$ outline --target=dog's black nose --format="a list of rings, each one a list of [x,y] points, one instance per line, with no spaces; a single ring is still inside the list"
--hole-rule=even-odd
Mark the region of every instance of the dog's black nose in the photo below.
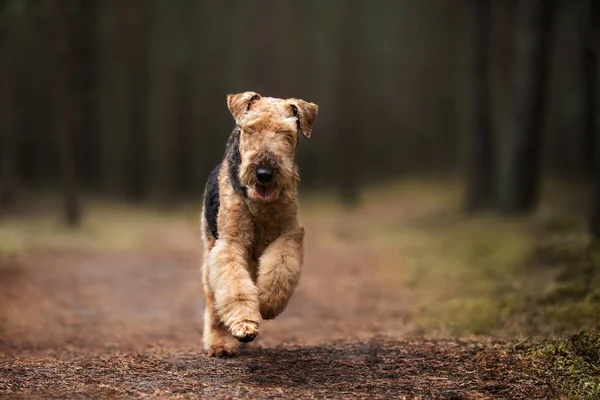
[[[273,170],[269,168],[258,168],[256,171],[256,176],[259,182],[263,184],[267,184],[271,182],[273,178],[274,174]]]

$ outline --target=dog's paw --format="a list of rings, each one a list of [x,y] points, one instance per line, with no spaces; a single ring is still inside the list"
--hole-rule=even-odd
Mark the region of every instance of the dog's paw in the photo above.
[[[241,342],[244,343],[250,342],[254,340],[258,334],[258,323],[250,321],[242,321],[235,324],[231,326],[231,332],[234,337]]]
[[[213,345],[208,347],[207,350],[209,356],[213,357],[226,358],[233,357],[237,356],[239,350],[239,346],[232,345],[224,343],[226,344]]]

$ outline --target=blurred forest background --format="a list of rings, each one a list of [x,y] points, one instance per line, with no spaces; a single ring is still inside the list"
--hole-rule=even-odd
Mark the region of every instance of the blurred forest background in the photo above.
[[[359,202],[361,186],[413,175],[460,176],[465,185],[465,208],[470,211],[490,207],[509,212],[527,212],[536,208],[541,176],[553,176],[584,181],[593,177],[598,129],[598,4],[591,0],[479,0],[459,1],[437,0],[325,0],[256,0],[248,1],[220,0],[0,0],[1,17],[0,104],[1,159],[0,214],[13,213],[22,199],[39,190],[55,190],[64,194],[66,219],[76,225],[85,209],[80,193],[168,205],[181,198],[200,199],[209,170],[220,161],[233,123],[225,104],[225,94],[252,90],[268,96],[304,98],[320,105],[313,140],[301,144],[298,159],[303,179],[302,190],[334,189],[347,204]]]
[[[0,354],[26,354],[5,367],[4,390],[57,390],[58,380],[67,389],[55,398],[98,384],[102,373],[126,386],[155,390],[144,369],[131,384],[122,379],[130,361],[112,371],[107,358],[75,368],[71,380],[51,357],[42,369],[47,350],[77,349],[92,358],[103,352],[166,347],[164,369],[148,369],[173,393],[187,393],[195,385],[227,388],[231,380],[205,385],[195,355],[187,360],[193,385],[176,392],[185,382],[170,353],[198,351],[202,313],[198,218],[207,174],[221,160],[234,122],[226,107],[226,94],[253,91],[265,96],[302,98],[320,105],[311,140],[301,139],[297,159],[301,171],[300,216],[307,233],[302,282],[284,315],[266,326],[258,341],[273,348],[274,367],[261,360],[254,374],[238,368],[244,379],[277,385],[277,397],[314,383],[322,396],[323,379],[338,370],[333,391],[347,385],[347,376],[363,376],[369,382],[358,381],[366,397],[373,396],[373,382],[392,393],[391,377],[381,364],[420,367],[415,375],[400,373],[412,386],[419,381],[443,397],[463,397],[448,390],[446,375],[461,389],[483,384],[497,396],[538,398],[523,391],[500,392],[498,365],[522,371],[503,348],[487,341],[480,346],[503,353],[488,361],[469,344],[466,355],[447,357],[437,346],[417,341],[419,352],[389,353],[375,341],[383,334],[396,338],[426,335],[488,335],[519,340],[509,347],[517,352],[531,336],[551,337],[592,330],[530,354],[533,369],[521,375],[530,385],[537,367],[545,383],[571,398],[600,398],[600,244],[600,196],[600,0],[0,0]],[[328,358],[302,358],[306,369],[297,369],[298,346],[309,346],[325,342]],[[347,364],[334,342],[370,339]],[[29,361],[39,371],[37,379],[22,362],[31,348],[45,351]],[[456,364],[464,376],[459,381],[447,364]],[[228,362],[223,376],[236,380]],[[373,370],[354,360],[372,360]],[[296,359],[287,365],[283,354]],[[358,367],[348,374],[345,364]],[[205,376],[215,376],[212,364]]]

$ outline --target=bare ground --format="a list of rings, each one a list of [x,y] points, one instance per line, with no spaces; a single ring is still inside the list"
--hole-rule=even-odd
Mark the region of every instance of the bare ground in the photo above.
[[[263,324],[258,338],[236,359],[215,359],[203,354],[200,341],[202,304],[197,233],[193,224],[175,228],[165,227],[157,237],[150,237],[145,251],[30,251],[0,258],[0,397],[107,398],[182,397],[187,398],[432,398],[448,399],[509,398],[545,398],[552,394],[549,388],[529,375],[522,354],[513,350],[514,343],[487,337],[453,337],[432,333],[423,338],[413,324],[412,301],[376,268],[379,256],[377,248],[357,240],[350,246],[339,246],[312,232],[327,230],[332,219],[314,217],[307,224],[308,237],[306,260],[301,284],[285,313],[277,319]],[[360,219],[378,218],[378,208],[365,209]]]
[[[351,255],[320,254],[315,248],[315,255],[309,254],[304,280],[286,313],[276,321],[265,323],[259,339],[241,357],[231,360],[213,359],[202,354],[200,339],[202,305],[198,271],[193,261],[178,254],[133,255],[75,254],[37,254],[5,260],[1,270],[2,331],[0,341],[0,393],[64,398],[169,396],[223,398],[340,398],[349,397],[380,398],[420,396],[431,398],[533,398],[545,392],[520,371],[520,356],[512,351],[509,344],[494,340],[420,339],[403,336],[401,299],[379,282]],[[310,263],[315,259],[330,261],[323,264]]]

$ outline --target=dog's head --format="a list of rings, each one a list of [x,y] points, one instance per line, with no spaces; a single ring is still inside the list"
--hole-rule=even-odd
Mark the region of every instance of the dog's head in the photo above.
[[[299,179],[297,168],[294,161],[295,151],[298,145],[300,133],[308,139],[311,135],[312,126],[318,112],[318,108],[316,104],[295,98],[283,99],[264,97],[254,92],[227,95],[227,105],[239,129],[239,141],[238,146],[240,158],[238,176],[240,183],[245,189],[250,197],[265,201],[276,199],[281,192],[295,186]]]

